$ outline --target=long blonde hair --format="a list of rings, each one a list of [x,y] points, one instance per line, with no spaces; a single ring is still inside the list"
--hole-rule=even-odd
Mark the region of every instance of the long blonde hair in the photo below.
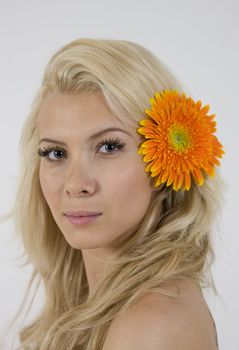
[[[210,270],[214,257],[211,233],[219,206],[221,191],[221,180],[217,170],[216,175],[213,179],[206,177],[204,186],[198,186],[193,181],[190,191],[174,191],[163,185],[154,191],[151,202],[143,219],[136,231],[120,249],[118,258],[109,267],[98,283],[94,296],[90,297],[81,251],[70,247],[55,222],[42,193],[39,181],[39,167],[40,161],[37,155],[38,138],[37,121],[42,102],[49,93],[57,91],[62,93],[87,91],[91,93],[98,91],[102,93],[111,111],[124,122],[135,125],[143,117],[145,108],[149,106],[149,99],[155,92],[165,89],[176,89],[182,92],[182,87],[164,64],[147,49],[131,41],[81,38],[66,45],[56,52],[50,60],[45,70],[42,83],[32,105],[32,109],[23,127],[20,143],[21,157],[21,170],[13,212],[16,231],[21,237],[28,262],[34,267],[31,283],[38,277],[43,283],[45,294],[44,304],[37,318],[20,332],[21,349],[60,350],[66,349],[97,350],[102,349],[108,329],[112,321],[123,312],[145,292],[154,291],[176,297],[164,287],[169,283],[184,278],[194,281],[202,288],[211,286],[215,288]]]

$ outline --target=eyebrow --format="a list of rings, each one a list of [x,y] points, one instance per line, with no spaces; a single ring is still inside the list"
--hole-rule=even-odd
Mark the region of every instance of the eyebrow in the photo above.
[[[115,127],[112,127],[108,128],[101,130],[96,133],[92,134],[89,138],[89,140],[92,140],[103,135],[104,134],[108,132],[117,131],[123,132],[131,137],[133,137],[130,133],[125,130]],[[63,145],[67,145],[65,143],[61,141],[55,140],[48,138],[44,138],[39,141],[39,144],[44,141],[47,142],[55,143]]]

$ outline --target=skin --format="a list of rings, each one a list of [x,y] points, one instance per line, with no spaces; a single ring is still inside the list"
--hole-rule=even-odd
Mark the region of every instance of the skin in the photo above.
[[[88,94],[89,93],[71,94],[52,93],[44,101],[38,118],[39,139],[48,138],[59,141],[57,142],[40,141],[39,149],[44,149],[50,146],[56,146],[60,152],[51,151],[48,157],[53,161],[49,161],[46,157],[41,157],[39,175],[41,188],[55,221],[69,245],[82,251],[88,281],[91,294],[98,279],[106,267],[108,260],[117,254],[117,250],[122,242],[135,232],[136,228],[144,216],[149,205],[153,189],[151,184],[149,175],[145,172],[145,164],[137,151],[142,139],[136,129],[124,124],[113,115],[107,106],[103,97],[100,93]],[[80,211],[90,211],[104,213],[93,222],[78,226],[69,222],[64,213],[69,210]],[[119,138],[124,147],[120,149],[103,145],[97,149],[99,142],[109,139]],[[130,134],[119,131],[110,131],[99,137],[90,140],[90,135],[110,127],[119,127]]]
[[[174,300],[161,294],[155,293],[146,293],[140,300],[130,307],[120,316],[113,320],[106,337],[102,350],[122,350],[202,350],[218,350],[218,343],[215,325],[203,295],[199,288],[191,281],[182,280],[174,285],[168,285],[167,289],[178,293],[179,297]]]

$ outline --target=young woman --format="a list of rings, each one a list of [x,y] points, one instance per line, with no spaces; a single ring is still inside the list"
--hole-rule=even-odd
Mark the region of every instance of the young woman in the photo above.
[[[175,350],[218,350],[215,324],[203,296],[202,289],[213,285],[210,268],[214,256],[211,240],[211,229],[219,206],[221,178],[215,168],[223,154],[222,146],[214,134],[215,128],[214,115],[208,115],[209,106],[204,106],[185,95],[184,90],[161,61],[145,48],[129,41],[82,38],[65,45],[50,60],[45,70],[43,80],[22,131],[21,142],[22,163],[18,190],[13,211],[17,230],[21,236],[28,261],[34,266],[33,280],[37,278],[44,283],[45,299],[41,312],[35,320],[20,332],[21,349],[48,350]]]

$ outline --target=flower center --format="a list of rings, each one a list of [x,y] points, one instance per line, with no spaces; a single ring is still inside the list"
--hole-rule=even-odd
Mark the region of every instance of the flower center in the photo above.
[[[169,128],[168,137],[169,143],[172,149],[176,151],[181,153],[186,151],[190,148],[191,144],[191,138],[188,129],[181,125],[178,125],[174,124]]]

